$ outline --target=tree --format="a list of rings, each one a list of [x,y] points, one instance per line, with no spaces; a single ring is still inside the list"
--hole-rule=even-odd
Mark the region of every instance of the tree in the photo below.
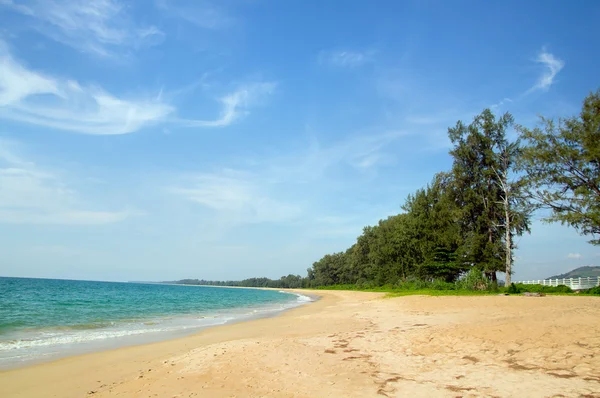
[[[511,283],[512,267],[513,258],[512,253],[515,246],[513,242],[513,236],[515,233],[520,236],[525,232],[530,232],[529,226],[530,216],[534,209],[524,192],[528,181],[522,176],[511,179],[510,172],[516,169],[516,165],[519,161],[522,153],[519,142],[510,142],[503,137],[497,137],[496,145],[498,149],[497,155],[499,164],[499,169],[494,168],[497,178],[497,184],[500,189],[500,200],[504,213],[504,222],[500,226],[504,229],[505,257],[505,270],[506,278],[505,283],[508,287]]]
[[[353,271],[356,277],[356,282],[362,282],[361,283],[373,281],[375,267],[372,262],[369,255],[374,245],[376,227],[368,226],[363,228],[363,232],[357,239],[356,243],[349,249],[348,258],[348,265]]]
[[[460,233],[457,222],[458,210],[452,198],[452,182],[449,173],[439,173],[434,176],[433,181],[424,188],[417,190],[415,194],[409,195],[403,207],[409,217],[410,232],[419,248],[423,259],[419,265],[418,276],[424,279],[442,279],[448,282],[454,281],[464,270],[456,260],[456,252],[460,243]]]
[[[578,116],[564,119],[560,117],[556,123],[551,119],[541,118],[541,126],[532,130],[519,126],[520,135],[526,142],[523,153],[522,169],[526,172],[531,185],[530,194],[542,207],[551,209],[552,215],[546,218],[546,221],[553,222],[557,221],[575,228],[582,234],[592,236],[591,244],[600,245],[600,239],[596,237],[600,232],[600,89],[585,98],[581,112]]]
[[[511,181],[510,177],[520,152],[518,143],[510,143],[506,137],[506,131],[513,123],[513,117],[507,113],[497,119],[490,110],[486,109],[467,126],[459,121],[455,127],[449,129],[449,136],[454,146],[450,153],[454,159],[451,175],[453,183],[453,196],[460,213],[459,221],[463,242],[457,252],[457,261],[465,267],[470,265],[486,273],[491,280],[496,281],[496,271],[505,271],[509,282],[512,270],[513,234],[521,234],[528,229],[529,213],[527,202],[520,194],[523,181]]]
[[[333,285],[343,283],[350,283],[341,279],[341,276],[347,260],[345,253],[339,252],[340,253],[328,254],[321,259],[313,264],[312,271],[309,268],[308,277],[312,286],[322,286]]]

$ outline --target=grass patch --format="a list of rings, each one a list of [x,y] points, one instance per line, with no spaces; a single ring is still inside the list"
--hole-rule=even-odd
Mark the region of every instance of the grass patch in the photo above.
[[[547,286],[536,284],[527,285],[525,284],[516,284],[512,283],[507,289],[506,287],[506,292],[512,294],[518,294],[528,292],[534,293],[555,294],[573,294],[574,292],[572,289],[565,285],[551,286]]]
[[[315,287],[312,289],[323,290],[339,290],[373,292],[388,293],[385,297],[398,297],[416,295],[443,296],[486,296],[502,294],[521,295],[526,292],[535,293],[542,293],[548,295],[593,296],[600,296],[600,286],[577,293],[565,285],[553,286],[514,284],[514,283],[507,287],[498,287],[494,284],[482,281],[478,274],[471,275],[467,274],[466,277],[454,283],[439,281],[407,280],[393,284],[388,284],[381,286],[376,286],[370,283],[349,284]]]
[[[466,290],[442,290],[423,289],[419,290],[398,290],[390,292],[385,296],[389,298],[416,295],[441,296],[484,296],[497,295],[500,293],[497,291],[488,291]]]
[[[337,285],[316,287],[311,289],[322,290],[337,290],[388,293],[385,297],[398,297],[416,295],[441,296],[491,296],[505,293],[519,296],[526,292],[536,292],[543,293],[547,295],[592,296],[596,296],[600,295],[600,287],[576,293],[566,286],[556,286],[556,287],[537,285],[525,285],[519,284],[515,286],[516,290],[509,287],[502,287],[494,289],[480,290],[473,290],[457,288],[452,284],[445,285],[426,283],[427,287],[421,287],[421,284],[405,283],[403,284],[365,287],[357,285]]]
[[[373,292],[388,293],[385,297],[395,297],[415,295],[446,296],[471,296],[496,295],[500,293],[500,291],[483,290],[449,289],[425,288],[420,288],[410,285],[399,286],[389,285],[374,287],[363,287],[355,285],[333,285],[313,288],[317,290],[337,290],[352,291]]]

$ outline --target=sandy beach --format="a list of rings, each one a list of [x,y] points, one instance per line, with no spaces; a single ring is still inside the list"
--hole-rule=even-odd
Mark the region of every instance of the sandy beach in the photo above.
[[[433,297],[419,296],[384,298],[384,294],[319,290],[321,300],[274,317],[207,329],[195,335],[174,340],[78,356],[0,373],[0,397],[261,397],[265,396],[284,397],[468,397],[473,396],[520,397],[600,397],[600,298],[551,296],[547,297]]]

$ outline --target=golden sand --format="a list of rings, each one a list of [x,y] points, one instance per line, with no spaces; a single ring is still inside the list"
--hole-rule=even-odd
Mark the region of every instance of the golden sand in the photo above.
[[[168,341],[78,356],[15,370],[0,372],[0,397],[265,397],[455,397],[486,396],[509,397],[600,397],[600,298],[551,296],[547,297],[437,297],[419,296],[387,298],[375,293],[319,291],[320,301],[287,312],[277,317],[211,328],[192,336]]]

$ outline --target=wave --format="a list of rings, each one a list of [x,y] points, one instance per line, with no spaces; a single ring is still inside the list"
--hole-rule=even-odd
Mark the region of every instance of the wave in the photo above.
[[[61,327],[31,332],[29,337],[27,337],[0,342],[0,351],[37,348],[36,347],[69,345],[130,336],[153,333],[161,333],[187,330],[220,325],[225,323],[232,319],[232,317],[225,317],[221,318],[213,318],[207,321],[204,318],[198,319],[204,321],[200,324],[196,322],[185,325],[172,325],[166,324],[162,327],[155,327],[162,324],[158,321],[152,322],[143,322],[139,324],[131,325],[124,325],[116,328],[106,327],[102,329],[96,328],[69,328]],[[143,327],[145,326],[156,326],[154,327]]]
[[[315,300],[314,299],[310,297],[299,293],[280,290],[279,293],[289,294],[297,296],[297,300],[295,300],[299,303],[305,303],[312,302]]]
[[[167,317],[151,318],[112,322],[101,322],[69,326],[65,325],[55,327],[22,329],[5,336],[0,342],[0,368],[9,367],[14,364],[38,360],[49,357],[57,357],[125,345],[136,344],[143,342],[157,341],[192,333],[204,328],[221,325],[230,322],[241,321],[264,316],[270,316],[280,312],[312,302],[312,298],[302,294],[282,291],[280,292],[293,295],[297,298],[289,300],[256,307],[239,307],[212,313],[204,313],[192,315],[171,315]]]

